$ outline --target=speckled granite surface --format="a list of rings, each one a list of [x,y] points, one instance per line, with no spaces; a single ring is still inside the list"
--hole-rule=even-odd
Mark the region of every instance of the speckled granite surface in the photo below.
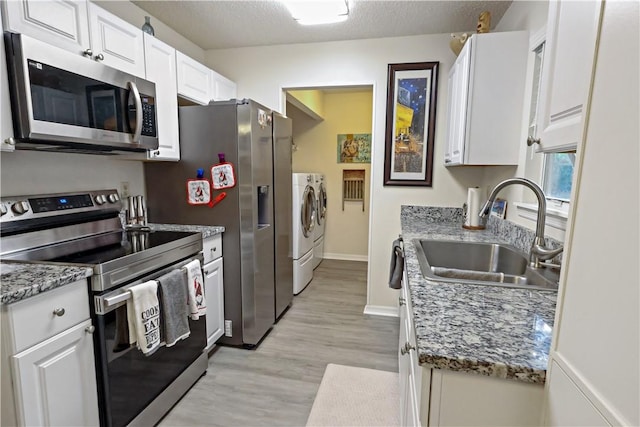
[[[169,224],[149,224],[150,230],[173,231],[201,232],[203,239],[217,235],[222,233],[225,231],[225,227],[221,226],[213,226],[191,225]]]
[[[92,268],[77,266],[65,266],[42,263],[24,263],[18,262],[2,261],[0,264],[0,304],[10,304],[30,297],[49,290],[63,286],[88,277],[92,275]]]
[[[401,210],[401,224],[405,255],[405,267],[407,271],[420,364],[426,367],[455,370],[534,383],[544,383],[545,379],[557,296],[555,292],[429,281],[421,273],[412,239],[418,238],[509,243],[518,247],[524,244],[527,252],[530,242],[514,241],[527,238],[528,233],[513,224],[518,229],[516,233],[506,233],[509,227],[492,223],[496,221],[507,222],[491,217],[484,231],[469,231],[462,228],[462,211],[458,208],[442,208],[403,206]]]

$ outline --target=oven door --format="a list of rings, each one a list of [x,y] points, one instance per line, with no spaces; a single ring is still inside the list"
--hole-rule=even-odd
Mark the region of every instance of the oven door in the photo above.
[[[94,335],[98,373],[101,425],[106,426],[124,426],[130,423],[197,359],[202,355],[206,345],[206,318],[202,317],[197,321],[189,320],[190,336],[171,347],[162,346],[150,356],[146,356],[134,346],[128,345],[127,312],[126,301],[131,293],[126,291],[127,287],[149,280],[155,279],[197,258],[203,263],[200,255],[163,268],[152,274],[128,283],[117,289],[100,294],[94,293],[92,310],[96,329]],[[164,413],[156,415],[158,420],[171,409],[171,404],[163,408]],[[177,395],[175,401],[182,396]]]

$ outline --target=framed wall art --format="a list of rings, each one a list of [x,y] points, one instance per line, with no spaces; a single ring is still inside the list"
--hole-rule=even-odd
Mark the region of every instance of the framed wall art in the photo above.
[[[385,147],[384,185],[421,186],[432,187],[434,141],[436,116],[438,62],[423,62],[419,63],[388,64],[388,78]]]
[[[337,157],[338,163],[371,163],[371,134],[337,134]]]

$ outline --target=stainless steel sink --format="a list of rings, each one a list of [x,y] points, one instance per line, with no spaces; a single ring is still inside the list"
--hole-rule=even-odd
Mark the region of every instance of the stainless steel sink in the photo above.
[[[422,239],[414,239],[416,253],[422,273],[428,279],[447,282],[468,283],[531,289],[553,290],[558,291],[558,272],[547,268],[530,268],[528,260],[528,256],[511,246],[505,244]]]

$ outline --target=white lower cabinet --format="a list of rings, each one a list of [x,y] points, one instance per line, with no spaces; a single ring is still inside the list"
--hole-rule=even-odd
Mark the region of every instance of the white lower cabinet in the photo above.
[[[542,384],[531,384],[519,381],[449,370],[424,368],[419,365],[410,294],[407,288],[405,275],[400,302],[399,374],[400,400],[400,426],[525,426],[540,425],[541,419],[544,388]]]
[[[99,425],[98,405],[93,340],[94,327],[89,317],[88,285],[86,279],[75,282],[12,304],[2,306],[2,377],[2,425],[90,426]]]
[[[408,295],[405,277],[403,280],[402,296],[400,300],[400,322],[399,353],[400,418],[401,426],[420,426],[420,410],[419,408],[421,395],[422,371],[418,363],[417,350],[415,334],[412,322],[410,297]]]
[[[98,414],[97,391],[94,362],[93,342],[91,332],[93,327],[90,320],[87,320],[47,340],[13,356],[12,360],[15,392],[17,395],[18,419],[22,425],[73,426],[87,426],[99,424]]]
[[[205,265],[204,270],[205,276],[204,280],[205,284],[205,293],[207,304],[206,326],[207,332],[207,350],[211,349],[215,343],[224,333],[224,301],[223,278],[223,257]]]
[[[223,277],[222,236],[220,234],[204,239],[203,244],[204,268],[204,280],[205,294],[207,306],[206,322],[207,338],[207,351],[211,350],[217,341],[224,333],[224,288]]]
[[[542,384],[531,384],[509,379],[504,379],[455,371],[432,369],[431,374],[431,380],[428,422],[428,426],[529,426],[540,425],[541,419],[544,388]]]

